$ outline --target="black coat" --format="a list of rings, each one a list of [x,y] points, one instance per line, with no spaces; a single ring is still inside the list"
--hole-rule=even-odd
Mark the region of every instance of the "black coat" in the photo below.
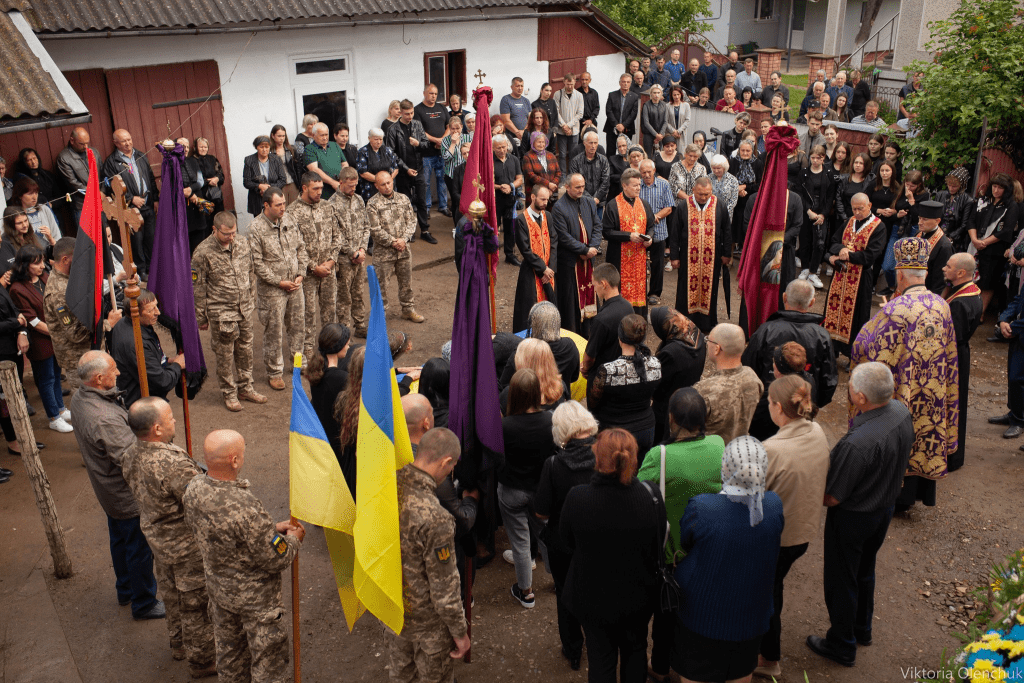
[[[119,152],[115,150],[103,163],[101,174],[105,181],[119,174],[126,185],[125,200],[130,203],[133,198],[141,194],[139,185]],[[146,184],[146,202],[145,207],[152,208],[155,202],[159,200],[159,188],[146,155],[134,148],[132,155],[133,160],[137,167],[140,175]]]
[[[198,162],[204,179],[201,196],[216,203],[220,201],[222,206],[223,199],[223,186],[225,178],[221,165],[216,157],[211,154],[197,155],[191,157]],[[210,184],[211,178],[217,178],[219,183],[215,186]]]
[[[705,366],[707,349],[705,336],[698,332],[697,342],[696,346],[691,346],[678,339],[668,339],[658,350],[656,356],[661,364],[661,380],[652,397],[652,406],[655,416],[655,443],[661,443],[666,437],[668,421],[668,406],[671,396],[679,389],[692,386],[700,380]]]
[[[624,96],[617,90],[609,94],[606,103],[606,120],[603,130],[607,135],[618,135],[614,128],[621,123],[624,127],[623,134],[632,137],[636,131],[635,126],[639,108],[639,96],[631,91]],[[623,104],[623,97],[626,98]]]
[[[133,327],[130,317],[124,317],[112,330],[112,355],[120,372],[117,382],[118,389],[124,392],[125,407],[129,407],[141,397],[141,392],[138,375]],[[164,398],[180,382],[182,369],[178,364],[163,360],[164,356],[158,335],[152,326],[142,325],[143,351],[150,395]]]
[[[557,232],[558,245],[557,249],[556,272],[562,275],[556,277],[556,298],[561,317],[561,327],[579,334],[583,330],[575,272],[580,255],[587,253],[590,248],[599,248],[602,240],[602,231],[601,222],[597,216],[597,208],[589,194],[584,193],[579,200],[574,200],[566,193],[556,201],[551,211],[552,223]],[[588,239],[586,243],[581,241],[580,222],[581,218],[587,229]]]
[[[814,399],[817,406],[824,407],[832,401],[838,382],[836,355],[832,339],[822,326],[823,315],[790,310],[780,310],[775,313],[753,333],[742,357],[742,363],[754,370],[766,388],[774,378],[773,369],[773,357],[775,349],[792,340],[803,346],[807,354],[807,362],[811,366],[810,373],[818,392]]]
[[[286,181],[286,176],[283,164],[277,155],[271,154],[268,158],[268,172],[267,177],[260,180],[261,172],[257,154],[255,153],[244,158],[243,167],[243,185],[248,191],[247,211],[255,217],[263,211],[263,198],[258,186],[262,184],[268,184],[275,187],[283,188]]]

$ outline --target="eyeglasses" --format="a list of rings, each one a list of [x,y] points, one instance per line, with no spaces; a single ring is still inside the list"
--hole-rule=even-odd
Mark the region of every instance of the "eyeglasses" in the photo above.
[[[721,348],[721,344],[718,342],[712,339],[708,338],[706,338],[707,343],[712,344],[714,344],[720,348]]]

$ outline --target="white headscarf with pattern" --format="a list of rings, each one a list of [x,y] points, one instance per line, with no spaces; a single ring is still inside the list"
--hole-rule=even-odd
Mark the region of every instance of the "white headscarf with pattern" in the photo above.
[[[726,495],[731,501],[744,504],[748,507],[751,527],[758,525],[763,520],[763,510],[762,506],[765,490],[767,464],[767,454],[762,444],[756,438],[745,435],[735,439],[726,446],[723,455],[721,472],[723,485],[721,494]]]

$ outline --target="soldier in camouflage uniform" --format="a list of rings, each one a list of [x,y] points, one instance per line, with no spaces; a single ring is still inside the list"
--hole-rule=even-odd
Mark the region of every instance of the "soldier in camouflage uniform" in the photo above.
[[[320,201],[324,183],[316,173],[308,172],[302,175],[302,195],[288,207],[286,213],[298,227],[304,241],[308,262],[302,285],[304,300],[304,321],[305,335],[303,349],[303,368],[316,348],[316,339],[322,326],[336,321],[337,280],[335,276],[335,264],[342,247],[342,231],[334,209],[329,203]]]
[[[76,370],[81,356],[92,347],[92,335],[67,307],[66,292],[75,243],[75,238],[63,237],[54,244],[52,256],[54,266],[46,285],[44,293],[44,309],[54,351],[59,365],[65,372],[68,379],[68,387],[72,392],[78,388],[80,381]],[[107,317],[108,330],[121,318],[120,310],[113,310]]]
[[[287,630],[282,597],[281,572],[288,568],[299,551],[304,531],[301,525],[288,522],[274,523],[259,500],[250,492],[248,480],[238,480],[239,471],[244,463],[245,443],[241,435],[231,430],[220,430],[209,433],[203,445],[208,474],[195,476],[184,494],[185,521],[192,531],[203,558],[216,639],[218,675],[221,683],[281,683],[291,679]]]
[[[393,190],[393,179],[387,171],[377,173],[375,185],[378,191],[367,203],[367,215],[375,249],[374,259],[385,311],[388,307],[388,285],[393,271],[396,275],[399,287],[399,299],[402,309],[402,317],[417,323],[424,323],[424,317],[415,311],[413,293],[411,285],[411,253],[408,241],[414,236],[417,224],[414,211],[408,197]]]
[[[304,304],[302,285],[308,260],[302,236],[293,219],[286,214],[286,201],[280,188],[271,187],[264,194],[264,211],[251,223],[249,237],[257,283],[258,302],[257,307],[259,319],[264,328],[263,353],[270,386],[276,390],[284,390],[282,347],[286,328],[291,354],[302,349],[304,330]]]
[[[234,413],[243,409],[239,399],[259,404],[267,403],[267,397],[257,392],[253,385],[253,322],[255,278],[249,242],[245,239],[237,240],[236,220],[233,214],[221,211],[214,218],[214,232],[200,243],[192,256],[192,275],[197,321],[201,330],[207,330],[212,324],[211,342],[217,361],[216,370],[226,407]],[[238,374],[238,382],[234,381],[236,369]]]
[[[456,564],[454,544],[455,522],[451,514],[441,505],[435,493],[436,486],[452,472],[460,454],[459,440],[449,429],[437,428],[426,432],[419,442],[414,462],[402,468],[397,475],[400,516],[400,537],[403,568],[403,600],[405,612],[404,626],[400,635],[389,631],[390,682],[397,683],[420,681],[424,683],[452,683],[454,675],[454,661],[451,651],[461,658],[468,650],[470,645],[460,591],[460,580]]]
[[[128,413],[128,424],[138,440],[124,452],[122,471],[140,509],[142,529],[154,554],[156,574],[166,610],[168,631],[175,658],[187,658],[193,679],[216,675],[216,653],[213,626],[208,613],[208,598],[202,556],[191,531],[185,523],[182,499],[188,484],[202,472],[187,452],[171,443],[175,433],[175,421],[170,405],[159,397],[146,397],[134,402]]]
[[[338,217],[343,235],[341,252],[338,256],[337,271],[337,321],[350,327],[356,336],[366,337],[367,321],[363,297],[363,284],[366,280],[365,260],[370,232],[364,200],[356,191],[359,177],[355,169],[347,167],[340,173],[340,191],[334,194],[328,202],[333,206]]]

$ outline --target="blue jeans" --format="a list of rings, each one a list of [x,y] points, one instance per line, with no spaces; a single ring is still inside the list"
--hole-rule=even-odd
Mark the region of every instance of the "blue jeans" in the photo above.
[[[34,379],[47,415],[51,419],[57,417],[65,408],[62,395],[62,389],[60,376],[61,372],[55,356],[40,361],[30,360]]]
[[[116,589],[119,603],[131,602],[133,616],[137,617],[143,615],[153,608],[157,601],[156,594],[157,584],[153,568],[153,555],[140,526],[140,517],[135,517],[122,520],[114,519],[108,515],[108,526],[111,556],[116,578]]]
[[[430,178],[432,174],[435,179],[439,203],[439,209],[443,211],[448,208],[448,200],[444,180],[444,170],[443,161],[440,156],[436,156],[428,157],[426,156],[422,158],[423,164],[423,172],[427,174],[425,180],[426,191],[425,195],[427,211],[430,211],[432,203],[432,196],[430,190]]]
[[[512,550],[518,587],[524,590],[532,587],[532,560],[530,548],[530,539],[531,531],[538,539],[541,526],[536,517],[530,513],[530,506],[533,496],[531,492],[504,486],[499,483],[497,489],[500,512]]]

